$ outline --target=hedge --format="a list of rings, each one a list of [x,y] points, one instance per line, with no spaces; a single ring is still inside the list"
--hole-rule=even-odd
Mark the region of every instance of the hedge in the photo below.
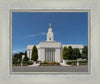
[[[32,61],[28,61],[27,63],[28,65],[32,65],[34,63]]]
[[[77,61],[68,61],[70,62],[66,62],[66,64],[71,65],[77,65]],[[80,66],[82,64],[87,64],[89,62],[86,60],[84,61],[79,61]]]
[[[54,61],[52,62],[43,61],[45,62],[41,62],[40,65],[41,66],[53,66],[60,65],[60,63]]]
[[[31,61],[23,61],[23,65],[32,65],[34,63]],[[13,61],[13,64],[16,65],[21,65],[21,62],[15,61]]]

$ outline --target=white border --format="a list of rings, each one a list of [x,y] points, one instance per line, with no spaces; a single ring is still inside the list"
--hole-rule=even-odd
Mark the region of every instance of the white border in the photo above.
[[[100,23],[99,25],[100,19],[100,4],[99,0],[18,0],[20,1],[14,0],[1,0],[0,3],[0,83],[3,84],[100,84],[100,58],[99,54],[100,44],[100,32],[99,34],[100,28]],[[9,10],[11,9],[90,9],[91,11],[91,46],[91,74],[89,75],[13,75],[9,74],[9,64],[8,66],[9,60]]]

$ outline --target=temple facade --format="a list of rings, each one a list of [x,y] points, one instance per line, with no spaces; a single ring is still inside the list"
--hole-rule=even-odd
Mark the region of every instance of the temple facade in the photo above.
[[[36,44],[36,46],[38,50],[38,61],[43,61],[41,62],[46,61],[51,62],[55,61],[61,63],[62,59],[63,61],[62,56],[62,52],[64,47],[67,46],[65,47],[72,46],[72,48],[79,48],[80,52],[82,52],[82,48],[85,46],[81,45],[62,45],[61,42],[54,41],[54,36],[51,26],[51,24],[49,24],[49,27],[47,35],[47,41],[40,42],[37,46]],[[31,61],[31,59],[32,49],[34,45],[28,45],[27,48],[27,55]]]

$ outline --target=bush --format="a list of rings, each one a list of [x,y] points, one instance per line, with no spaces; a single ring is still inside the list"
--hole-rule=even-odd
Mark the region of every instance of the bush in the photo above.
[[[72,65],[76,65],[77,61],[70,61],[65,64]]]
[[[18,61],[13,61],[13,64],[20,64],[22,62]]]
[[[45,64],[48,64],[48,62],[46,61],[42,62]]]
[[[27,64],[27,61],[23,61],[23,64]]]
[[[84,61],[79,61],[80,64],[85,64],[89,62],[86,60]]]
[[[60,65],[60,63],[53,61],[55,62],[51,62],[43,61],[45,62],[41,62],[40,65],[45,66],[51,66],[56,65]]]
[[[72,65],[77,65],[77,61],[70,61],[65,64]],[[84,61],[79,61],[79,64],[87,64],[89,62],[86,60]]]
[[[68,62],[65,64],[71,65],[72,63],[73,62]]]
[[[54,61],[51,63],[55,64],[58,63]]]
[[[34,63],[32,61],[28,61],[27,63],[28,65],[32,65]]]

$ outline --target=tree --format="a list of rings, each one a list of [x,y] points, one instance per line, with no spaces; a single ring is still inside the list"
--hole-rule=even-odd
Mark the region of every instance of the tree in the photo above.
[[[15,62],[21,62],[22,58],[22,54],[23,55],[25,54],[21,52],[19,53],[15,53],[13,57],[12,56],[12,60],[13,64]]]
[[[84,46],[84,48],[82,50],[82,58],[84,59],[88,59],[88,46]]]
[[[71,60],[73,59],[73,50],[71,46],[68,47],[69,53],[68,59]]]
[[[68,47],[64,47],[63,50],[63,54],[62,52],[63,59],[68,59],[69,53],[68,49],[66,48]]]
[[[13,59],[17,61],[17,60],[21,60],[22,59],[22,55],[24,55],[24,53],[20,52],[15,54],[14,55]]]
[[[27,51],[25,51],[25,56],[23,60],[25,61],[29,61],[29,58],[27,56]]]
[[[78,48],[74,48],[73,51],[73,58],[71,59],[76,60],[79,58],[81,58],[80,50]]]
[[[37,61],[38,57],[38,51],[35,45],[34,46],[32,50],[32,53],[31,60],[36,61]]]

